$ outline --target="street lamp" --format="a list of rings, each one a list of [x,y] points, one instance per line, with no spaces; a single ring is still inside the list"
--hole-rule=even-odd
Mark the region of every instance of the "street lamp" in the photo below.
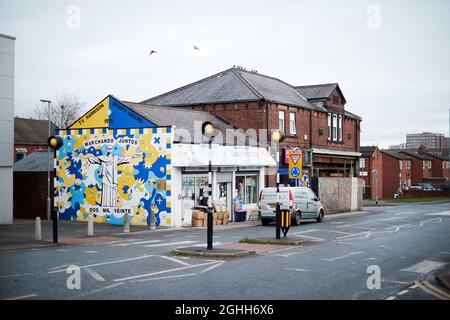
[[[51,206],[50,199],[50,147],[48,147],[48,177],[47,182],[48,186],[47,201],[47,220],[50,220],[50,210]],[[48,105],[48,135],[50,138],[51,133],[51,129],[50,112],[50,107],[51,101],[49,100],[41,99],[40,101],[43,103],[47,103]]]
[[[213,247],[213,215],[212,192],[212,165],[211,158],[212,142],[216,133],[214,125],[211,122],[207,121],[202,124],[202,135],[209,138],[208,145],[209,143],[209,152],[208,175],[208,204],[207,215],[208,213],[207,220],[207,249],[212,251]]]
[[[277,197],[276,210],[276,214],[275,218],[276,226],[276,239],[280,239],[281,237],[280,233],[281,223],[281,212],[280,203],[279,186],[280,180],[279,165],[278,168],[276,178]],[[284,133],[279,130],[274,130],[272,133],[271,137],[272,141],[276,143],[277,145],[277,163],[279,164],[280,158],[280,154],[279,150],[280,148],[280,144],[285,138],[285,137]]]
[[[48,141],[47,139],[48,149],[53,148],[54,152],[54,157],[56,160],[56,152],[63,144],[63,140],[61,137],[57,136],[49,136]],[[53,229],[53,242],[56,243],[58,242],[58,232],[57,221],[58,219],[57,214],[57,210],[58,210],[55,205],[52,213]]]

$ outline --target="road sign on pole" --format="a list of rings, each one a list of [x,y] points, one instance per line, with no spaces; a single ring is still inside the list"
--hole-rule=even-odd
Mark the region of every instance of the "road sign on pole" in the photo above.
[[[289,154],[288,158],[289,172],[289,179],[297,179],[302,177],[302,151],[300,150],[298,151],[290,151]]]

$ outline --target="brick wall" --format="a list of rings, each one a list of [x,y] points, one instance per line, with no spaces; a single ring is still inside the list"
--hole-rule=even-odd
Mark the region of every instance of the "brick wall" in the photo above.
[[[399,159],[395,158],[383,153],[382,156],[382,175],[378,176],[382,178],[382,190],[379,194],[381,198],[393,198],[398,191],[399,185],[399,174],[400,170],[399,165]]]

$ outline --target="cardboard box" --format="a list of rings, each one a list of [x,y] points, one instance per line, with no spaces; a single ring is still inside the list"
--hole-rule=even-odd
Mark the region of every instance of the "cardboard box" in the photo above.
[[[192,213],[192,219],[203,220],[206,215],[205,213],[199,210],[193,210]]]
[[[196,219],[192,219],[192,227],[203,227],[204,225],[204,220]]]

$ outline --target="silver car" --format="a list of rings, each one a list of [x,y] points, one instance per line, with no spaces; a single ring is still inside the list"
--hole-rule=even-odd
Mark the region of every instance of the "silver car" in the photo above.
[[[280,191],[278,195],[275,187],[269,187],[263,189],[260,194],[259,204],[259,208],[262,224],[267,225],[275,220],[275,210],[278,198],[282,209],[283,210],[290,210],[292,215],[292,225],[298,225],[301,223],[301,219],[314,219],[318,222],[322,222],[324,217],[324,208],[316,194],[309,188],[303,187],[279,187]]]

